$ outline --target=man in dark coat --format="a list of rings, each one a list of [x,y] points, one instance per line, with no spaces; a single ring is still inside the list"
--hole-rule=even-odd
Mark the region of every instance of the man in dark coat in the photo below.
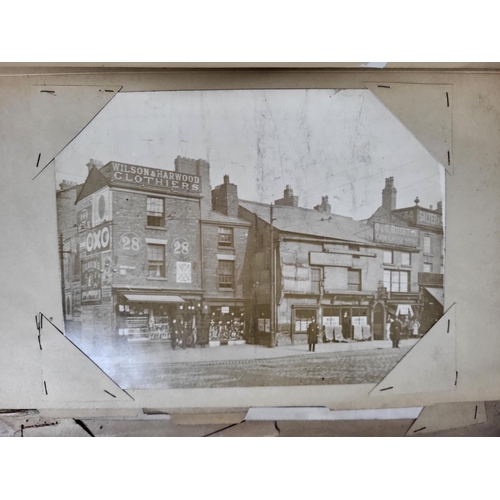
[[[394,321],[391,324],[390,328],[391,338],[393,346],[393,348],[399,348],[399,343],[401,336],[402,324],[399,318],[397,316]]]
[[[352,334],[351,330],[352,330],[351,326],[351,322],[349,317],[347,313],[344,313],[344,315],[342,321],[342,333],[345,340],[351,339]]]
[[[313,318],[311,322],[308,326],[307,333],[309,349],[309,351],[315,352],[315,346],[317,342],[319,331],[318,327],[314,318]]]

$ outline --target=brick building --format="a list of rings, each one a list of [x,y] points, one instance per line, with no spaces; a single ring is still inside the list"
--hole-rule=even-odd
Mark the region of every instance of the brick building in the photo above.
[[[247,311],[245,296],[245,256],[249,224],[237,217],[238,208],[237,187],[226,177],[223,185],[210,192],[210,166],[206,161],[177,157],[173,171],[112,162],[105,165],[91,160],[86,182],[79,186],[63,184],[57,195],[67,330],[88,351],[102,349],[105,345],[115,346],[122,342],[171,342],[175,345],[192,345],[201,338],[202,329],[213,342],[241,342],[246,337]]]
[[[369,219],[360,221],[334,214],[327,195],[312,209],[302,208],[291,187],[287,185],[283,197],[273,205],[273,241],[271,245],[271,205],[238,199],[237,187],[226,174],[221,185],[210,189],[210,165],[206,161],[177,157],[173,171],[110,162],[105,165],[91,160],[87,180],[83,185],[63,183],[57,194],[66,330],[76,336],[87,352],[126,342],[168,342],[193,345],[205,330],[210,344],[252,342],[269,343],[271,329],[271,254],[274,260],[275,331],[297,334],[305,333],[312,316],[325,328],[326,337],[362,340],[387,338],[386,325],[389,315],[419,318],[424,333],[442,313],[443,283],[443,232],[441,202],[435,210],[418,206],[397,208],[397,194],[393,178],[387,178],[382,194],[382,204]]]
[[[263,342],[269,337],[271,316],[271,253],[275,260],[276,318],[275,331],[296,334],[305,333],[308,324],[313,316],[332,338],[332,329],[346,338],[381,340],[387,338],[386,325],[389,315],[421,319],[423,333],[430,325],[426,319],[430,314],[425,305],[421,284],[421,276],[428,272],[427,263],[430,256],[427,229],[423,233],[419,224],[410,224],[401,214],[422,208],[396,209],[396,191],[393,178],[388,178],[382,194],[382,205],[370,219],[361,221],[333,214],[327,195],[313,210],[299,207],[298,200],[290,186],[286,187],[283,198],[276,200],[273,210],[273,242],[271,246],[271,205],[240,200],[240,216],[252,223],[249,254],[253,256],[251,273],[254,277],[253,289],[255,328]],[[435,251],[442,241],[442,222],[441,229],[434,227],[431,248]],[[442,256],[440,252],[437,259],[442,271]],[[433,214],[439,218],[440,204]]]

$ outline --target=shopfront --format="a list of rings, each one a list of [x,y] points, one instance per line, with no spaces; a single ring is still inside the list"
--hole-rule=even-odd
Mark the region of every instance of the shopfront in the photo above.
[[[211,345],[219,344],[220,345],[244,344],[247,320],[245,307],[241,305],[210,305],[208,314],[209,320],[209,337]]]
[[[180,296],[167,295],[122,294],[118,299],[116,319],[118,334],[128,342],[170,342],[172,346],[193,347],[200,342],[202,336],[200,331],[203,323],[203,305],[200,299],[185,299]]]

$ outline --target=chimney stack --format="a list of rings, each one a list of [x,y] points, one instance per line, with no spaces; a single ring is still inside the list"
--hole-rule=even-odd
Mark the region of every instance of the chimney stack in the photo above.
[[[60,184],[60,190],[63,190],[74,187],[78,185],[78,182],[63,180]]]
[[[394,177],[390,177],[385,179],[385,187],[382,191],[382,206],[388,210],[392,210],[396,209],[396,197],[397,191],[394,185]]]
[[[286,185],[286,189],[284,191],[284,195],[282,199],[276,200],[275,201],[275,205],[286,206],[298,207],[298,196],[294,196],[293,191],[290,185]]]
[[[230,182],[229,175],[224,175],[224,183],[212,189],[212,205],[214,210],[230,217],[238,217],[239,204],[237,186]]]
[[[314,210],[324,213],[331,213],[331,206],[328,202],[328,196],[322,196],[322,202],[321,204],[314,207]]]
[[[436,211],[440,213],[442,213],[442,201],[440,201],[437,203],[437,207]]]
[[[91,158],[89,162],[86,165],[88,169],[88,173],[89,175],[93,167],[95,167],[99,169],[103,166],[103,162],[101,161],[96,160],[92,158]]]
[[[211,191],[210,180],[210,166],[208,162],[202,159],[194,159],[185,157],[177,156],[174,162],[176,172],[186,174],[199,176],[201,184],[201,196],[202,194],[201,205],[202,217],[206,217],[212,208],[210,195]]]

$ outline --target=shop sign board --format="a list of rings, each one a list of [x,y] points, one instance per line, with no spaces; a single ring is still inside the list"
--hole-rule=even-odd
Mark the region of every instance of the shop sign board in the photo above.
[[[352,255],[343,254],[339,254],[324,252],[310,252],[309,257],[310,261],[310,265],[328,266],[343,267],[352,267],[352,261],[353,263]]]
[[[381,243],[383,243],[408,247],[418,247],[420,242],[419,234],[419,230],[411,228],[399,226],[391,224],[375,223],[374,226],[374,241]]]
[[[199,176],[156,168],[152,168],[115,162],[112,162],[102,168],[100,172],[117,183],[130,185],[140,189],[153,189],[167,191],[179,191],[199,194],[201,191],[201,180]]]

